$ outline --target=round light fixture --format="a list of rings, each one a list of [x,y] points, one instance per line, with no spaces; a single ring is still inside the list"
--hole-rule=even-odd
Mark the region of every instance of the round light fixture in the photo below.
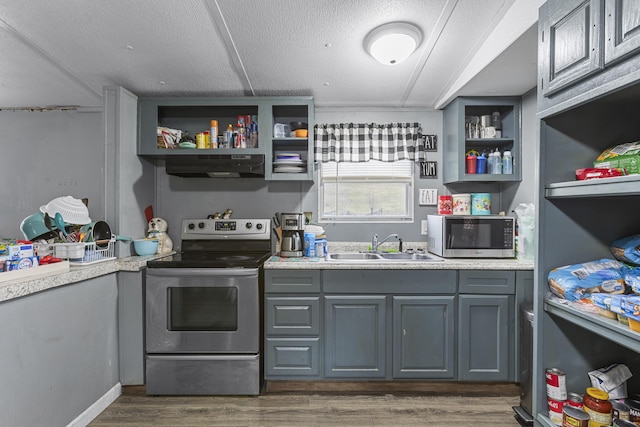
[[[422,33],[418,27],[412,24],[404,22],[394,22],[379,26],[373,30],[365,37],[364,44],[365,50],[380,63],[387,65],[396,65],[402,62],[410,56],[421,43]]]

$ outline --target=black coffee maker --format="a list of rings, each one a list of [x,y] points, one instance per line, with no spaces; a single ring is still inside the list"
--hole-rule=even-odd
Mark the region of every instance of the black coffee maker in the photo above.
[[[280,216],[280,220],[282,232],[282,238],[280,256],[285,257],[302,257],[303,255],[305,217],[303,213],[282,213]]]

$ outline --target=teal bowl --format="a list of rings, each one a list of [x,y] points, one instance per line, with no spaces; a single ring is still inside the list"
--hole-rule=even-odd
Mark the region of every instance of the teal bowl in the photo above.
[[[152,255],[156,253],[158,249],[158,245],[159,241],[156,239],[134,239],[133,242],[135,252],[140,256],[147,256]]]

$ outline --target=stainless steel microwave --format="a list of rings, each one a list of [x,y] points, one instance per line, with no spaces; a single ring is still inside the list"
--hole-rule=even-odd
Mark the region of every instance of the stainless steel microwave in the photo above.
[[[441,257],[460,258],[515,258],[514,246],[515,236],[515,218],[511,217],[494,215],[470,216],[448,215],[428,215],[427,220],[428,251]]]

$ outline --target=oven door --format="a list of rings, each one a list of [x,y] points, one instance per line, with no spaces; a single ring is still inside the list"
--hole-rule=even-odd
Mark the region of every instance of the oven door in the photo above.
[[[145,323],[147,353],[236,353],[257,354],[259,350],[259,268],[208,268],[198,269],[176,268],[151,268],[146,270]]]

